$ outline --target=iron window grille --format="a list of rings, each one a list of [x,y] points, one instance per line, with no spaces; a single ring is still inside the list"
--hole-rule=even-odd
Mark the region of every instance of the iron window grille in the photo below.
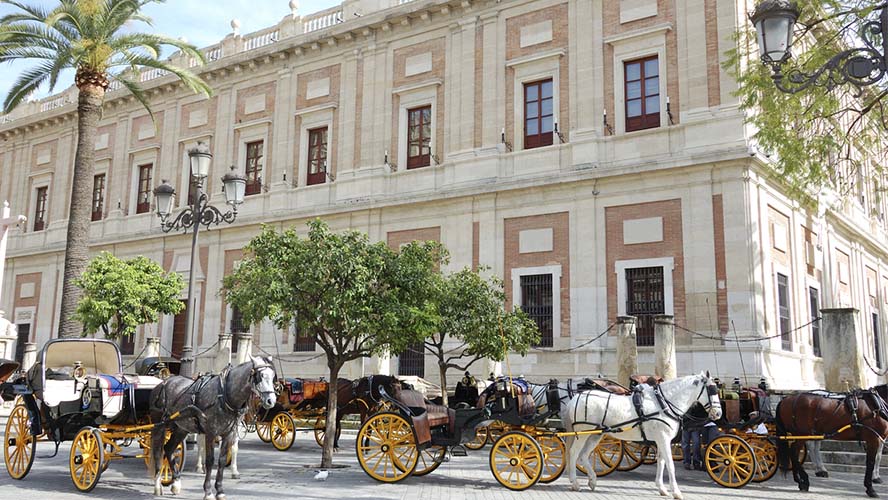
[[[636,341],[638,346],[654,346],[654,317],[665,313],[664,270],[662,266],[626,269],[625,274],[627,285],[627,297],[626,314],[636,317]]]
[[[537,275],[526,275],[520,276],[521,299],[521,308],[537,325],[540,332],[540,340],[536,347],[553,347],[554,318],[553,299],[553,274],[539,274]]]
[[[399,362],[398,373],[401,376],[410,376],[425,377],[425,367],[424,342],[418,342],[407,347],[406,350],[399,354],[398,358]]]

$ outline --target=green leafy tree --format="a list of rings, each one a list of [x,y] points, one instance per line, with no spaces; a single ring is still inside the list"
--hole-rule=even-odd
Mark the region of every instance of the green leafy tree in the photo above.
[[[122,260],[104,251],[92,260],[83,275],[74,282],[84,291],[75,313],[76,320],[83,324],[83,336],[101,330],[106,338],[118,340],[126,336],[134,335],[138,326],[157,321],[159,315],[177,314],[185,307],[179,299],[184,286],[180,275],[173,273],[165,273],[157,263],[143,256]]]
[[[468,267],[454,273],[439,276],[430,301],[437,306],[438,329],[424,341],[424,348],[435,357],[438,366],[444,404],[447,405],[447,371],[451,369],[466,370],[479,360],[485,358],[501,362],[507,353],[516,352],[524,356],[532,345],[539,341],[540,335],[537,325],[527,314],[517,307],[509,312],[504,312],[505,297],[502,282],[494,277],[488,280]]]
[[[829,73],[822,74],[816,85],[796,93],[785,93],[777,88],[770,68],[761,62],[754,28],[748,23],[737,32],[737,47],[728,52],[724,67],[739,83],[737,94],[753,130],[756,147],[769,158],[775,174],[799,197],[815,201],[824,188],[841,196],[864,193],[870,190],[877,196],[883,190],[884,136],[888,118],[885,107],[888,88],[884,85],[864,87],[828,80]],[[791,59],[784,64],[782,83],[790,87],[797,87],[792,78],[794,72],[813,73],[837,53],[850,48],[866,46],[860,34],[865,22],[878,17],[877,3],[867,0],[800,0],[796,2],[801,13],[794,36]]]
[[[246,246],[246,257],[232,274],[225,278],[224,285],[227,300],[238,308],[249,323],[268,318],[279,328],[287,328],[295,322],[300,333],[312,337],[325,353],[331,383],[335,384],[344,363],[372,355],[403,351],[409,344],[421,341],[434,330],[437,316],[433,306],[428,303],[426,289],[432,286],[442,251],[440,245],[433,243],[410,244],[396,254],[382,242],[372,244],[365,234],[355,231],[335,233],[321,220],[310,221],[307,237],[300,237],[294,229],[279,232],[268,226]],[[337,392],[331,389],[327,403],[326,430],[321,467],[330,467],[332,463],[337,405]]]
[[[201,64],[205,63],[205,56],[193,46],[181,40],[156,34],[134,32],[134,25],[139,22],[151,25],[151,20],[141,12],[144,6],[165,0],[59,0],[49,7],[45,1],[34,4],[10,0],[0,0],[0,4],[10,5],[15,11],[0,18],[0,63],[23,60],[34,61],[35,65],[21,73],[3,102],[3,112],[9,113],[45,83],[52,92],[64,70],[71,69],[75,71],[74,83],[78,89],[77,122],[77,140],[67,232],[59,331],[59,337],[80,336],[82,328],[73,316],[81,294],[74,281],[83,273],[89,260],[89,231],[94,163],[94,148],[97,124],[101,117],[105,94],[112,80],[116,80],[150,111],[148,100],[138,81],[142,68],[158,69],[174,75],[192,91],[210,95],[212,91],[207,84],[193,73],[160,58],[162,49],[166,46],[176,49]]]

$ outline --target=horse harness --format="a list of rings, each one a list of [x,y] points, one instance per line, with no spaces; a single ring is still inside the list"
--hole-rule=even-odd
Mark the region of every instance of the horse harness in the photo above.
[[[866,430],[871,432],[882,440],[886,439],[880,433],[864,422],[880,417],[884,420],[888,420],[888,405],[885,401],[875,390],[856,390],[849,393],[837,393],[822,391],[813,391],[809,394],[815,395],[821,398],[840,402],[835,407],[829,417],[835,417],[841,408],[845,408],[849,414],[851,419],[850,426],[857,431],[858,442],[860,441],[862,430]],[[872,415],[862,418],[859,414],[859,405],[861,398],[866,404],[868,396],[872,401],[874,407],[866,406],[872,411]],[[798,428],[796,406],[800,398],[796,398],[793,402],[792,416],[794,427]],[[824,438],[828,439],[844,431],[846,426],[842,426],[837,430],[823,434]],[[815,412],[813,419],[813,428],[816,433],[819,412]]]

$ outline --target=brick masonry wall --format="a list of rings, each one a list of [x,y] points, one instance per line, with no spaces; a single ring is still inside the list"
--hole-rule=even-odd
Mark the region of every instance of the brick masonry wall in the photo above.
[[[506,307],[511,308],[514,302],[511,274],[513,269],[519,268],[557,265],[561,265],[561,288],[560,292],[561,308],[561,337],[570,337],[570,239],[569,212],[556,213],[504,219],[504,282],[506,297]],[[552,251],[546,252],[519,253],[519,236],[521,231],[532,229],[545,229],[552,228]]]
[[[852,279],[850,262],[850,258],[849,254],[837,248],[835,250],[837,268],[844,268],[844,277],[841,270],[837,269],[837,286],[840,303],[838,306],[850,307],[852,304],[851,299]]]
[[[506,22],[506,56],[507,60],[563,48],[565,55],[560,59],[558,96],[559,102],[559,131],[566,133],[570,130],[569,112],[570,108],[569,77],[569,40],[568,7],[566,3],[508,18]],[[523,134],[523,130],[514,130],[515,111],[513,107],[515,87],[515,72],[513,67],[506,67],[505,105],[506,115],[506,140],[512,143],[517,148],[519,144],[519,134]],[[552,41],[531,45],[525,48],[520,47],[520,35],[522,27],[542,22],[548,20],[552,20]],[[480,86],[481,82],[476,80],[476,86]],[[558,142],[556,137],[554,143]]]
[[[130,133],[130,143],[131,149],[141,149],[153,145],[160,147],[162,136],[161,132],[164,128],[165,113],[157,109],[154,113],[154,121],[152,122],[151,116],[147,114],[132,119]],[[154,135],[139,140],[139,131],[144,127],[149,127],[154,129]]]
[[[180,120],[180,130],[185,131],[185,135],[192,136],[202,132],[212,132],[216,126],[216,119],[218,107],[218,97],[215,96],[209,99],[185,104],[181,107]],[[193,127],[189,126],[191,114],[205,109],[207,119],[205,124],[197,125]]]
[[[420,83],[434,79],[440,79],[443,83],[437,86],[435,102],[435,137],[433,154],[440,158],[444,157],[445,100],[444,95],[446,68],[446,59],[445,54],[446,40],[443,36],[442,37],[395,50],[393,56],[394,60],[392,80],[394,88]],[[390,155],[390,161],[396,162],[399,149],[399,127],[406,127],[407,123],[400,123],[400,95],[394,94],[392,98],[392,133]],[[432,70],[407,77],[405,74],[407,58],[427,52],[431,52]],[[399,169],[406,169],[406,165],[399,165]]]
[[[304,109],[327,104],[336,104],[332,112],[333,118],[328,130],[327,167],[329,173],[335,177],[337,162],[339,135],[339,111],[341,88],[341,64],[336,64],[316,70],[299,74],[297,78],[297,109]],[[302,136],[302,116],[296,116],[296,134],[293,139],[295,159],[293,165],[292,179],[294,184],[301,182],[299,170],[301,164],[306,172],[308,168],[308,158],[303,156],[300,147]],[[307,87],[310,82],[319,80],[329,78],[329,95],[307,99]]]
[[[242,89],[237,92],[237,96],[235,122],[240,123],[274,116],[276,82],[272,81]],[[255,112],[248,114],[245,111],[245,104],[247,99],[262,94],[265,96],[265,105],[264,110]]]
[[[674,0],[658,0],[658,15],[620,24],[620,1],[603,1],[603,34],[605,38],[632,31],[651,27],[663,23],[671,23],[675,26],[676,21]],[[677,39],[676,29],[668,30],[665,36],[666,45],[667,91],[673,111],[673,121],[678,124],[680,120],[680,106]],[[614,109],[615,104],[614,77],[614,51],[612,45],[604,43],[604,64],[603,77],[605,104],[609,120],[616,116]],[[660,104],[665,107],[665,101]],[[610,125],[616,128],[615,123]]]
[[[431,241],[440,242],[441,238],[441,230],[440,226],[431,227],[387,232],[387,243],[390,248],[397,251],[403,245],[415,241]]]
[[[720,81],[719,46],[717,7],[717,0],[704,0],[707,67],[708,105],[712,107],[720,105]]]
[[[717,312],[719,332],[723,335],[727,334],[729,326],[727,290],[725,239],[723,199],[721,194],[712,195],[714,238],[714,244],[717,288],[716,292]]]
[[[772,261],[789,270],[791,264],[792,241],[789,237],[789,217],[771,206],[768,207],[769,225],[769,229]],[[775,233],[782,227],[784,232],[784,239],[786,242],[786,248],[782,249],[778,249],[775,244],[775,238],[779,236]]]
[[[682,209],[680,199],[607,207],[605,210],[606,260],[608,316],[610,322],[616,321],[617,312],[617,288],[616,261],[627,260],[673,257],[675,266],[672,271],[674,312],[675,322],[680,325],[686,325],[686,302],[684,276],[683,238],[682,225]],[[623,221],[662,216],[663,224],[663,241],[628,245],[624,244]]]

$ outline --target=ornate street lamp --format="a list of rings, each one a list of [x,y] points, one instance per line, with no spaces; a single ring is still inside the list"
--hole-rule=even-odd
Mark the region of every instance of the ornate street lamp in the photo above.
[[[848,49],[838,53],[817,70],[809,73],[793,67],[784,73],[784,64],[792,58],[791,49],[795,25],[800,13],[795,3],[789,0],[762,0],[749,18],[757,31],[759,50],[762,62],[772,68],[775,85],[785,93],[797,93],[816,85],[830,89],[846,83],[856,87],[858,96],[864,87],[874,84],[882,80],[888,70],[885,59],[888,52],[888,11],[885,4],[881,4],[879,20],[864,22],[858,34],[865,46]]]
[[[173,201],[175,197],[175,189],[165,180],[154,190],[156,210],[161,222],[161,228],[163,232],[192,230],[192,241],[187,306],[188,321],[182,355],[180,374],[187,377],[191,376],[193,369],[193,337],[196,314],[194,291],[195,279],[194,267],[197,260],[198,236],[200,226],[209,227],[223,223],[231,224],[235,221],[237,214],[237,206],[243,203],[246,183],[246,178],[236,172],[236,168],[232,166],[230,170],[222,179],[226,203],[232,208],[224,213],[209,203],[208,196],[203,190],[203,184],[208,175],[212,155],[205,143],[199,141],[197,147],[188,150],[191,185],[194,189],[194,196],[190,205],[180,212],[172,221],[168,220],[172,212]]]

